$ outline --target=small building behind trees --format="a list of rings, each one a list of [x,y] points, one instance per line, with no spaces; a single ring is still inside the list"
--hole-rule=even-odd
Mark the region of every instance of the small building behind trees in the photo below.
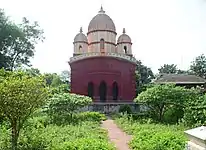
[[[200,77],[195,75],[181,74],[161,74],[152,82],[155,83],[163,84],[168,83],[173,83],[177,85],[178,86],[183,86],[187,88],[197,87],[201,87],[204,88],[204,92],[206,88],[206,79]]]

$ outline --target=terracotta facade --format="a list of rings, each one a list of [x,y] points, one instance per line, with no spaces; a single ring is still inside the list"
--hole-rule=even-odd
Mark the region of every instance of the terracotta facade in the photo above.
[[[91,58],[85,59],[74,62],[70,64],[71,68],[71,92],[84,95],[88,95],[88,88],[89,83],[93,83],[93,94],[92,96],[94,100],[94,102],[101,102],[101,97],[100,90],[104,91],[105,89],[106,101],[103,102],[132,102],[135,97],[135,64],[128,61],[115,58],[107,57],[103,57],[99,56],[101,57]],[[114,100],[114,81],[115,83],[116,81],[117,85],[118,92],[116,93],[117,99]],[[106,88],[104,89],[100,89],[100,85],[102,81],[106,83]]]

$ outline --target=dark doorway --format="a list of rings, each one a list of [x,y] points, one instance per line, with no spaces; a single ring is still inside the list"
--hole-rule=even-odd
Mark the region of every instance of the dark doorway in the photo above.
[[[124,53],[127,54],[127,46],[124,46]]]
[[[94,94],[94,84],[91,82],[89,82],[88,85],[88,96],[92,98],[93,98]]]
[[[105,82],[106,81],[101,81],[100,85],[99,86],[99,90],[100,100],[101,102],[105,102],[106,100],[107,90],[107,86]]]
[[[113,96],[113,100],[118,100],[118,85],[116,81],[115,81],[112,86],[113,87],[112,89],[113,91],[112,90]]]

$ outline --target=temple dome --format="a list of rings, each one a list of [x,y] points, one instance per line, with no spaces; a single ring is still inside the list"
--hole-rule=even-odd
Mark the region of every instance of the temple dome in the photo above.
[[[82,28],[80,28],[80,32],[75,36],[74,41],[75,42],[86,42],[87,43],[88,42],[87,38],[85,34],[83,34]]]
[[[131,38],[126,34],[125,29],[126,28],[123,28],[123,32],[119,37],[117,41],[117,43],[131,43]]]
[[[105,12],[101,6],[101,9],[98,14],[94,17],[93,18],[90,22],[88,28],[88,32],[101,30],[105,30],[109,31],[116,32],[116,28],[114,23],[112,19],[106,14],[105,13]]]

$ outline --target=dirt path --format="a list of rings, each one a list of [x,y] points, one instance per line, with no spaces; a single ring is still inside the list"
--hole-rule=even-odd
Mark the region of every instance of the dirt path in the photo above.
[[[130,136],[125,133],[120,129],[117,126],[112,119],[108,119],[108,120],[102,122],[102,127],[107,130],[108,130],[108,134],[109,138],[111,141],[112,142],[114,143],[117,149],[118,150],[130,150],[128,145],[127,143],[131,140],[131,136]]]

